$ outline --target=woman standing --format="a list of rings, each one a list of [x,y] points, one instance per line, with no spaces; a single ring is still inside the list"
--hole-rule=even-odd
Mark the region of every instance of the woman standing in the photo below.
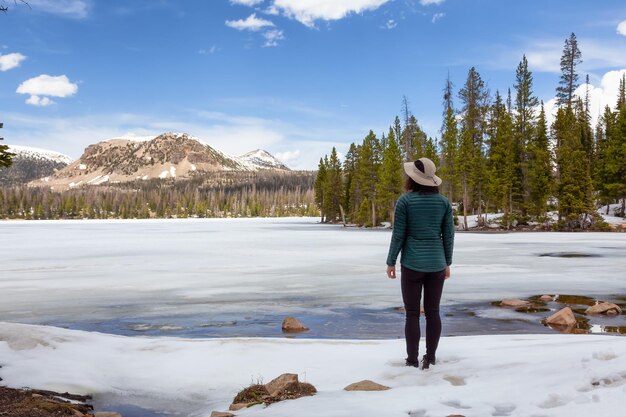
[[[404,170],[408,176],[405,187],[407,192],[398,199],[395,210],[393,232],[387,262],[387,276],[392,279],[396,278],[395,263],[401,250],[401,286],[403,300],[406,312],[405,333],[407,352],[406,365],[418,367],[419,363],[420,313],[420,303],[423,287],[424,293],[424,310],[426,318],[426,352],[422,360],[422,369],[427,369],[436,363],[436,352],[441,333],[441,323],[439,308],[444,280],[450,277],[454,238],[454,225],[451,205],[445,197],[439,194],[438,187],[443,181],[435,175],[436,166],[429,158],[421,158],[416,161],[404,163]]]

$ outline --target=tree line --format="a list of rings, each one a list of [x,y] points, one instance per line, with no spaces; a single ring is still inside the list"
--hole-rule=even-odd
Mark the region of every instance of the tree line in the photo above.
[[[525,55],[517,66],[513,91],[491,93],[476,68],[470,68],[465,82],[458,92],[458,108],[454,102],[454,87],[448,75],[443,91],[443,120],[439,138],[430,138],[423,131],[410,111],[406,97],[402,100],[402,120],[397,116],[388,131],[379,138],[371,130],[360,144],[351,144],[343,162],[338,159],[336,148],[320,160],[315,183],[315,200],[321,212],[321,221],[332,222],[340,221],[370,226],[393,220],[393,206],[403,190],[404,177],[402,162],[426,156],[435,162],[444,181],[440,191],[453,201],[465,229],[468,214],[477,215],[479,224],[484,223],[484,213],[501,213],[504,227],[531,222],[548,222],[551,210],[557,213],[556,227],[560,229],[582,229],[601,225],[601,218],[595,210],[598,205],[622,202],[619,212],[624,217],[626,201],[626,76],[621,79],[617,101],[613,107],[607,105],[595,127],[591,122],[588,75],[586,80],[587,90],[583,97],[574,93],[579,86],[578,65],[583,61],[576,36],[573,32],[565,41],[560,63],[561,75],[556,91],[557,109],[554,121],[549,127],[544,105],[533,92],[533,77]]]
[[[313,186],[314,174],[310,172],[296,172],[284,173],[270,172],[248,173],[225,172],[187,180],[153,180],[102,186],[87,186],[60,192],[41,187],[31,187],[25,186],[0,188],[0,218],[11,219],[65,219],[156,218],[216,217],[260,217],[317,216],[319,211],[315,204]]]

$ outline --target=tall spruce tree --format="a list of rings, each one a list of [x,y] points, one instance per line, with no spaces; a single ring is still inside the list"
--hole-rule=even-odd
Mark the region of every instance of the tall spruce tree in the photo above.
[[[533,93],[533,78],[532,73],[528,68],[528,62],[526,56],[524,55],[516,70],[516,81],[514,87],[516,92],[515,105],[515,139],[513,143],[512,178],[513,200],[515,204],[515,209],[520,211],[523,217],[526,213],[527,209],[525,202],[529,197],[529,188],[527,182],[528,159],[527,150],[528,144],[534,131],[535,123],[535,109],[538,104],[538,100]]]
[[[456,117],[452,99],[453,95],[453,85],[448,75],[444,90],[443,99],[443,122],[441,130],[441,139],[440,143],[441,149],[441,174],[445,179],[444,188],[444,192],[451,201],[457,201],[458,179],[456,166],[458,149],[458,130]]]
[[[575,34],[571,33],[570,37],[566,39],[560,62],[561,74],[559,85],[556,90],[557,96],[557,102],[559,106],[571,106],[574,98],[574,92],[578,86],[578,80],[579,76],[577,72],[576,68],[582,61],[582,57],[581,52],[578,46],[578,42]]]
[[[347,218],[351,218],[355,210],[354,203],[356,198],[355,191],[355,176],[357,152],[357,148],[354,143],[351,143],[344,160],[343,167],[344,178],[343,185],[343,198],[342,205],[346,213]]]
[[[504,210],[504,220],[508,227],[511,221],[512,187],[512,177],[513,164],[511,163],[513,147],[513,125],[510,112],[505,105],[499,92],[496,92],[495,101],[491,107],[490,114],[487,137],[488,147],[488,154],[487,167],[489,180],[487,193],[489,197],[490,204],[496,210]]]
[[[319,164],[314,186],[315,192],[315,201],[319,208],[321,213],[321,223],[325,222],[325,209],[326,205],[325,200],[326,183],[327,165],[325,162],[324,158],[320,158]]]
[[[541,103],[540,111],[537,123],[528,146],[528,164],[527,169],[529,194],[530,212],[533,216],[540,217],[545,216],[547,209],[547,203],[551,194],[552,186],[552,175],[551,156],[549,146],[548,128],[543,101]]]
[[[371,129],[369,133],[365,138],[359,149],[356,167],[356,177],[362,198],[359,209],[359,222],[376,226],[378,222],[377,211],[377,189],[376,185],[378,181],[380,161],[381,156],[379,140]]]
[[[335,222],[340,214],[340,208],[342,196],[342,170],[341,163],[338,158],[336,148],[333,146],[326,168],[326,172],[324,184],[324,203],[326,215],[326,221]]]
[[[484,135],[486,127],[486,120],[485,115],[488,110],[489,98],[489,92],[477,70],[473,67],[469,70],[467,79],[463,87],[458,93],[462,103],[461,114],[461,126],[460,143],[457,161],[457,165],[463,194],[464,222],[464,227],[467,228],[467,214],[469,205],[476,209],[479,219],[482,217],[482,209],[483,187],[485,175]]]
[[[377,189],[378,202],[383,211],[382,215],[389,219],[393,225],[394,217],[393,219],[395,203],[398,197],[402,192],[403,173],[402,162],[402,152],[399,144],[395,136],[394,129],[390,127],[382,156],[382,161],[379,172],[378,191]]]

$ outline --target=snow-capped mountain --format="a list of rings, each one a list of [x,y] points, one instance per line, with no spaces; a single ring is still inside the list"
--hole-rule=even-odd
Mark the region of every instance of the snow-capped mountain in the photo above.
[[[48,177],[31,183],[33,185],[44,185],[59,188],[70,188],[83,185],[95,185],[153,179],[182,178],[189,178],[209,172],[230,171],[288,170],[290,169],[264,150],[257,150],[241,156],[232,156],[213,148],[198,138],[182,133],[165,133],[155,137],[120,137],[109,139],[87,147],[81,157],[62,170]]]
[[[32,147],[13,145],[9,145],[9,151],[15,155],[11,167],[0,169],[0,185],[15,185],[27,183],[36,179],[52,175],[73,162],[72,158],[68,156],[54,151]]]
[[[257,149],[257,150],[249,152],[243,155],[239,156],[239,160],[244,164],[249,165],[253,170],[264,169],[273,169],[288,170],[289,168],[276,158],[265,150]]]

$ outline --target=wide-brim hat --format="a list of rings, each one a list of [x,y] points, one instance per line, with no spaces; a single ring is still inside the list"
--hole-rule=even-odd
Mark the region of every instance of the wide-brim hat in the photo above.
[[[435,175],[437,169],[434,163],[429,159],[424,157],[412,162],[407,162],[403,164],[405,173],[417,183],[426,186],[438,186],[442,184],[442,179]]]

